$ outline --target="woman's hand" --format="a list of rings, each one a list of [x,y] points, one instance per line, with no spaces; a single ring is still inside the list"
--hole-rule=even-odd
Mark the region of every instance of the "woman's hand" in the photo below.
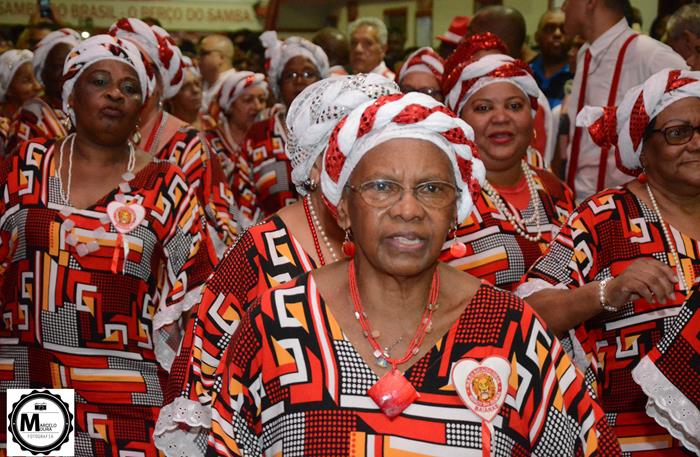
[[[674,287],[679,279],[672,268],[658,260],[653,258],[640,258],[631,263],[622,273],[607,283],[605,290],[605,297],[608,305],[618,308],[628,302],[642,297],[650,303],[655,303],[665,304],[667,298],[672,299],[674,295]]]

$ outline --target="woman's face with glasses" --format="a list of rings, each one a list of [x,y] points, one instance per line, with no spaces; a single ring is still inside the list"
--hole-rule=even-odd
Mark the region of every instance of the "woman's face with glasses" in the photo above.
[[[321,79],[319,72],[315,65],[308,58],[301,56],[296,56],[289,60],[285,65],[280,75],[279,79],[280,95],[284,104],[289,107],[296,96],[300,93],[309,85]]]
[[[441,92],[439,82],[434,75],[429,73],[416,71],[416,72],[409,73],[402,78],[400,84],[400,88],[402,93],[416,92],[420,92],[431,96],[441,103],[445,100]]]
[[[641,160],[647,175],[652,183],[662,186],[680,195],[687,194],[697,195],[700,191],[700,97],[688,97],[674,102],[664,109],[653,121],[653,128],[645,138]]]
[[[421,139],[391,139],[371,149],[360,161],[351,176],[338,208],[340,227],[351,229],[360,256],[364,256],[374,267],[388,274],[399,276],[413,276],[431,267],[437,260],[449,229],[455,221],[458,192],[455,187],[454,173],[450,162],[445,153],[432,143]]]

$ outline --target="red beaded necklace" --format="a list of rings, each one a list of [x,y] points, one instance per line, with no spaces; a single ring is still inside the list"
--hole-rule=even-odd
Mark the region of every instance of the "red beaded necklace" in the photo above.
[[[372,329],[361,301],[359,290],[357,283],[354,259],[350,259],[348,270],[349,288],[354,308],[355,318],[359,321],[364,335],[374,350],[373,354],[377,359],[382,358],[391,365],[391,370],[382,377],[368,392],[370,396],[385,414],[391,418],[395,417],[420,396],[412,385],[406,379],[397,367],[419,353],[421,344],[432,327],[432,313],[440,306],[436,303],[439,293],[440,277],[437,267],[434,272],[428,302],[415,334],[410,343],[404,356],[399,359],[392,358],[379,344],[376,339],[379,335],[378,331]]]
[[[309,205],[307,199],[311,197],[306,197],[302,199],[302,202],[306,217],[309,228],[311,232],[315,247],[321,266],[325,266],[325,260],[321,248],[315,226],[310,211]]]

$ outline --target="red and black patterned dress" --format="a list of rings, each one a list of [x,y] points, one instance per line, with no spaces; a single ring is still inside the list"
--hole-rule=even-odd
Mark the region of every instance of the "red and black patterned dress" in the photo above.
[[[291,178],[291,163],[286,153],[285,146],[287,139],[283,113],[275,112],[270,118],[256,123],[249,130],[241,152],[237,170],[234,176],[234,183],[233,188],[242,218],[240,222],[242,226],[246,227],[274,213],[297,200],[299,196]]]
[[[216,155],[219,160],[227,182],[233,190],[233,177],[241,152],[241,147],[236,143],[232,143],[227,140],[225,135],[220,128],[215,128],[204,131],[204,135],[212,150]]]
[[[545,170],[530,166],[535,173],[533,177],[536,185],[539,200],[542,240],[538,242],[530,241],[518,234],[513,225],[491,200],[486,191],[482,191],[475,203],[475,208],[466,220],[461,223],[457,230],[457,239],[466,245],[467,253],[464,257],[456,258],[451,255],[449,248],[454,242],[454,232],[451,232],[441,254],[441,260],[456,268],[488,281],[498,287],[511,291],[515,289],[530,266],[540,257],[559,230],[560,226],[565,223],[574,207],[573,195],[568,187],[551,173]],[[535,208],[531,200],[528,207],[520,212],[510,204],[509,209],[526,219],[534,214]],[[536,234],[536,227],[534,223],[526,226],[530,235]]]
[[[197,316],[188,332],[185,343],[192,343],[192,347],[182,350],[173,365],[166,402],[156,428],[156,445],[162,449],[169,449],[172,455],[203,455],[211,414],[211,393],[217,386],[215,374],[222,356],[250,302],[269,289],[291,280],[317,267],[314,260],[306,253],[279,216],[274,215],[266,220],[247,229],[229,250],[205,285]],[[205,430],[188,430],[178,428],[178,424],[201,427]]]
[[[579,347],[577,361],[591,377],[601,403],[620,440],[623,451],[635,455],[682,455],[678,441],[646,414],[647,396],[632,378],[632,371],[639,362],[662,338],[667,330],[671,328],[688,291],[681,292],[676,284],[675,298],[663,304],[651,303],[642,298],[624,305],[616,313],[602,312],[574,330],[574,349]],[[669,265],[674,263],[655,212],[624,186],[601,192],[587,199],[577,208],[544,255],[532,266],[523,283],[518,289],[518,294],[525,297],[543,287],[578,288],[588,283],[619,275],[633,262],[642,257],[652,257]],[[693,279],[700,274],[700,243],[669,226],[670,232],[686,275],[686,284],[693,284]]]
[[[144,167],[129,184],[130,190],[123,193],[115,189],[84,210],[65,206],[56,172],[56,150],[53,141],[27,141],[18,152],[4,162],[0,175],[0,253],[3,323],[0,332],[0,389],[4,406],[6,389],[43,387],[76,389],[75,444],[76,455],[115,456],[155,456],[152,434],[163,399],[169,369],[182,337],[180,328],[186,312],[196,306],[203,283],[213,268],[198,202],[180,169],[168,162],[154,161]],[[108,215],[107,205],[120,201],[143,208],[143,218],[133,229],[120,235]],[[2,414],[0,442],[4,442],[6,416]],[[79,248],[90,242],[95,249],[81,255]]]
[[[61,109],[53,108],[43,98],[34,98],[24,103],[14,116],[10,128],[7,149],[8,153],[15,151],[23,142],[33,138],[54,139],[59,139],[66,136],[70,125],[70,121],[68,117]]]
[[[685,447],[700,455],[700,283],[697,283],[675,319],[672,326],[664,335],[662,339],[640,362],[633,371],[633,378],[649,397],[646,407],[647,413],[679,439]]]
[[[453,365],[465,357],[480,361],[488,357],[502,357],[515,368],[505,383],[505,402],[493,421],[495,432],[491,440],[492,455],[619,455],[619,446],[599,407],[584,387],[583,378],[559,344],[527,304],[510,294],[483,284],[454,324],[432,349],[405,371],[404,376],[422,396],[391,421],[382,413],[366,391],[379,380],[348,339],[318,292],[312,274],[304,274],[295,280],[265,293],[249,308],[233,338],[217,374],[221,379],[221,387],[213,397],[212,426],[207,456],[242,455],[387,456],[395,455],[430,456],[482,455],[482,420],[460,400],[451,376]]]
[[[210,237],[215,246],[218,256],[222,256],[228,246],[232,245],[237,235],[238,230],[235,218],[237,213],[236,203],[232,192],[216,155],[212,155],[208,149],[208,143],[204,140],[199,131],[188,126],[179,129],[156,154],[156,158],[169,161],[179,166],[187,178],[189,185],[195,189],[200,205],[203,209],[209,230]]]

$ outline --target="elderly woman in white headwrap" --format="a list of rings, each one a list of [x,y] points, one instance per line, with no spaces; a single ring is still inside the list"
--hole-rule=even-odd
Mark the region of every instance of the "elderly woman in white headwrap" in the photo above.
[[[13,49],[0,54],[0,153],[5,153],[5,148],[8,137],[11,122],[17,110],[21,107],[23,103],[39,94],[41,90],[41,86],[34,76],[32,69],[33,52],[26,50],[17,50]]]
[[[236,165],[240,158],[241,147],[248,131],[265,106],[268,97],[267,84],[263,74],[246,71],[237,71],[223,76],[220,90],[214,97],[209,109],[209,116],[217,122],[217,126],[205,132],[205,137],[217,155],[225,173],[227,182],[233,186],[233,175]]]
[[[652,76],[643,84],[632,89],[617,107],[586,107],[579,115],[576,123],[587,128],[600,147],[615,147],[619,169],[638,177],[622,186],[600,192],[586,200],[577,208],[543,257],[532,266],[518,292],[527,299],[556,333],[563,334],[571,330],[573,345],[581,366],[589,369],[597,382],[598,396],[605,411],[613,420],[618,436],[627,438],[622,444],[623,451],[652,452],[656,455],[678,455],[680,445],[676,433],[667,431],[646,414],[647,390],[667,382],[648,371],[637,380],[653,384],[640,387],[632,380],[632,370],[674,325],[673,321],[691,287],[700,275],[700,136],[696,135],[700,124],[700,73],[666,69]],[[691,363],[689,359],[678,359],[677,364]]]
[[[284,120],[286,110],[301,91],[312,83],[328,76],[329,64],[325,52],[318,46],[305,39],[298,37],[290,37],[283,41],[278,40],[275,31],[268,31],[261,35],[260,40],[266,48],[265,52],[269,86],[275,96],[282,104],[275,107],[270,117],[253,125],[250,129],[244,144],[239,167],[234,178],[234,188],[239,189],[243,187],[240,183],[247,182],[252,183],[252,192],[238,192],[236,197],[241,215],[240,225],[245,227],[273,213],[297,200],[298,196],[291,179],[291,165],[285,149],[287,141],[287,133]]]
[[[458,221],[451,238],[445,245],[442,260],[504,289],[512,291],[530,266],[539,258],[574,208],[573,194],[564,183],[547,170],[529,165],[526,160],[533,133],[533,123],[538,104],[538,87],[527,64],[502,54],[492,54],[458,67],[459,74],[447,86],[447,105],[474,129],[480,156],[486,167],[486,181],[475,203],[475,210],[466,219]]]
[[[12,123],[7,146],[8,151],[14,151],[20,143],[29,139],[39,137],[48,139],[65,137],[70,129],[70,121],[67,116],[62,110],[62,71],[65,60],[71,49],[81,41],[81,37],[75,30],[68,28],[63,28],[50,33],[39,42],[35,50],[32,63],[35,77],[44,87],[44,92],[42,96],[33,98],[25,102],[18,111]]]
[[[443,105],[423,93],[389,95],[362,104],[337,123],[325,152],[321,180],[324,198],[348,236],[347,258],[310,272],[263,294],[247,310],[216,373],[222,387],[214,392],[208,455],[309,455],[320,456],[418,453],[431,456],[468,455],[607,455],[619,449],[602,412],[586,391],[581,375],[531,308],[515,297],[437,260],[453,220],[467,217],[486,171],[477,158],[471,128]]]
[[[408,56],[398,72],[396,79],[402,93],[417,92],[421,92],[431,96],[438,101],[443,102],[444,97],[441,91],[441,87],[443,79],[444,65],[444,61],[439,54],[429,47],[424,47],[417,50]]]
[[[176,95],[184,81],[182,55],[171,36],[163,29],[157,26],[150,26],[136,18],[122,18],[110,27],[110,34],[135,43],[139,48],[146,67],[150,69],[147,90],[147,98],[142,111],[139,131],[134,139],[150,155],[162,160],[168,160],[180,166],[188,178],[188,183],[197,189],[197,195],[204,210],[209,231],[215,244],[218,256],[222,256],[226,248],[231,245],[235,239],[238,229],[234,219],[236,209],[232,191],[226,182],[222,169],[216,157],[210,155],[208,148],[199,131],[163,110],[163,101]]]
[[[108,35],[96,35],[73,48],[64,65],[63,108],[70,115],[75,131],[63,139],[30,139],[4,163],[0,176],[0,251],[3,325],[0,352],[3,367],[0,400],[5,405],[5,388],[50,388],[75,389],[75,455],[109,456],[142,454],[156,455],[151,436],[164,395],[163,390],[189,311],[196,305],[201,286],[213,267],[200,220],[203,216],[194,192],[177,165],[155,160],[132,143],[147,86],[147,71],[134,44]],[[2,429],[0,442],[8,442]]]
[[[183,83],[177,93],[165,101],[166,109],[173,116],[186,122],[196,129],[201,131],[205,129],[206,127],[200,114],[203,94],[202,89],[202,77],[198,66],[189,57],[182,55]]]
[[[211,419],[210,398],[216,387],[215,373],[226,347],[249,303],[267,290],[311,270],[336,261],[343,256],[341,246],[344,235],[323,203],[320,189],[321,155],[338,120],[356,106],[384,95],[399,93],[396,84],[378,75],[356,75],[326,79],[313,84],[304,90],[291,105],[287,121],[289,133],[288,152],[293,166],[292,179],[303,198],[245,231],[220,264],[204,290],[192,336],[193,348],[189,351],[183,350],[175,366],[186,371],[172,370],[171,382],[181,395],[173,403],[163,408],[156,430],[156,445],[170,455],[203,455],[203,449],[197,449],[195,443],[206,444],[205,436],[195,440],[198,434],[207,434]],[[203,427],[187,432],[186,427]]]

